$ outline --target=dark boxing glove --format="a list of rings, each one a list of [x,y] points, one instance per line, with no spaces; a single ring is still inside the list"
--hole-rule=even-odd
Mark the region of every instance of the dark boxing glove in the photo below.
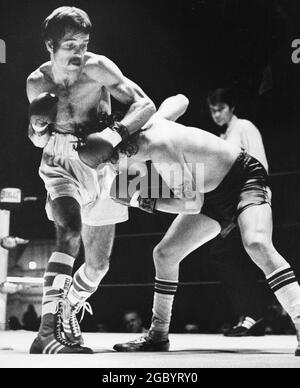
[[[108,162],[113,153],[114,148],[110,141],[109,141],[103,136],[103,132],[99,133],[99,132],[88,135],[82,145],[79,144],[76,148],[79,157],[82,162],[91,168],[96,169],[102,163]]]
[[[130,207],[135,207],[152,214],[154,213],[157,200],[157,198],[144,198],[144,196],[141,196],[141,191],[139,190],[139,186],[135,187],[130,187],[133,180],[138,177],[139,174],[133,175],[127,175],[127,173],[121,173],[115,177],[111,187],[110,194],[111,198],[116,202],[123,205]]]
[[[51,93],[46,93],[47,92],[41,94],[32,101],[29,107],[29,117],[30,123],[35,132],[42,134],[47,132],[49,124],[54,123],[56,118],[57,112],[57,107],[58,97]]]
[[[108,127],[102,131],[89,134],[83,139],[82,144],[80,141],[76,149],[80,159],[83,163],[94,169],[95,169],[102,163],[109,162],[113,155],[114,148],[128,136],[128,132],[126,127],[117,122],[116,122],[110,127]]]

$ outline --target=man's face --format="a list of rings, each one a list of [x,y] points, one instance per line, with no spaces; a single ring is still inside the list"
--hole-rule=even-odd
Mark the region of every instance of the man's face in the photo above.
[[[134,333],[138,333],[141,332],[142,328],[142,323],[140,317],[134,312],[130,313],[127,313],[124,318],[125,326],[128,332]]]
[[[67,30],[64,36],[58,43],[56,47],[48,49],[53,55],[53,59],[57,66],[62,69],[70,71],[74,71],[79,70],[84,63],[84,57],[87,51],[89,40],[89,34],[81,32],[77,32],[73,30]]]
[[[234,110],[234,108],[230,108],[228,104],[222,103],[218,104],[209,106],[212,118],[217,125],[221,126],[229,124],[232,118]]]

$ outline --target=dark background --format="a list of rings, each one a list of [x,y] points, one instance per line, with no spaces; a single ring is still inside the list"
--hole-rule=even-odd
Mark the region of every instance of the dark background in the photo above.
[[[300,0],[159,0],[146,1],[136,0],[88,0],[82,1],[0,0],[0,36],[7,44],[7,63],[0,66],[0,187],[21,187],[25,195],[34,195],[41,198],[38,203],[25,205],[12,215],[12,232],[31,239],[50,239],[54,237],[53,225],[45,218],[44,203],[45,190],[37,172],[42,151],[34,147],[27,137],[27,102],[25,88],[27,76],[42,63],[49,59],[40,36],[40,25],[53,9],[62,5],[73,5],[84,9],[91,17],[94,27],[89,50],[106,55],[120,67],[124,74],[141,86],[157,105],[172,94],[183,93],[190,99],[190,108],[180,122],[217,133],[217,129],[211,121],[205,100],[208,91],[215,87],[235,85],[240,94],[237,115],[252,120],[262,132],[272,173],[300,171],[299,138],[300,65],[292,64],[292,41],[300,37]],[[111,271],[103,283],[152,283],[154,274],[151,252],[173,219],[171,215],[159,214],[152,217],[132,209],[130,222],[118,225]],[[299,230],[300,206],[299,202],[300,186],[299,174],[272,177],[274,201],[275,237],[277,247],[297,265],[299,258]],[[233,314],[218,286],[182,286],[174,308],[178,309],[176,325],[180,327],[180,320],[204,319],[211,321],[210,327],[217,326],[220,310],[229,320]],[[145,319],[149,319],[153,291],[150,287],[119,289],[104,288],[93,298],[97,298],[95,315],[113,324],[122,308],[137,307]],[[208,247],[204,247],[193,254],[181,266],[181,282],[214,281],[208,262]],[[265,94],[258,93],[262,84],[267,88]],[[272,76],[268,83],[266,68]],[[257,279],[263,278],[257,269]]]

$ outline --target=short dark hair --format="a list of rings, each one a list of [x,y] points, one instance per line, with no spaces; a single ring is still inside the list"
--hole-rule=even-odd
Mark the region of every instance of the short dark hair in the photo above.
[[[56,9],[45,19],[42,25],[42,35],[45,42],[51,40],[56,47],[58,43],[62,38],[65,34],[67,29],[71,29],[75,31],[87,33],[91,32],[92,24],[89,17],[86,12],[78,8],[74,7],[67,6],[63,6]]]
[[[236,97],[233,88],[219,88],[217,89],[209,92],[208,94],[207,101],[208,105],[210,105],[214,106],[218,104],[227,104],[230,108],[234,108],[236,105]]]
[[[129,314],[135,314],[138,319],[142,320],[142,319],[138,311],[134,309],[129,309],[124,312],[122,318],[123,316],[123,321],[125,321],[125,317]]]

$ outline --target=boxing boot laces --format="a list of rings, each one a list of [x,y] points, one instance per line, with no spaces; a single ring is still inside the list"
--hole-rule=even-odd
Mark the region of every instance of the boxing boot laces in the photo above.
[[[81,345],[84,343],[79,323],[77,319],[77,314],[82,310],[80,321],[80,324],[84,317],[86,310],[89,314],[93,315],[92,307],[91,307],[90,303],[86,302],[87,301],[77,303],[75,306],[71,306],[69,301],[65,300],[63,307],[63,325],[64,333],[67,339],[72,342]]]
[[[62,299],[57,302],[56,309],[54,314],[48,314],[49,325],[53,326],[54,324],[54,329],[51,334],[45,336],[39,335],[34,341],[30,349],[30,353],[35,354],[67,354],[71,353],[86,354],[91,354],[94,352],[89,348],[83,347],[78,343],[73,342],[67,339],[65,334],[62,328],[63,316],[65,314],[66,308],[65,300]]]
[[[297,338],[298,344],[297,348],[295,352],[295,356],[299,356],[300,358],[300,317],[298,317],[295,323]]]

